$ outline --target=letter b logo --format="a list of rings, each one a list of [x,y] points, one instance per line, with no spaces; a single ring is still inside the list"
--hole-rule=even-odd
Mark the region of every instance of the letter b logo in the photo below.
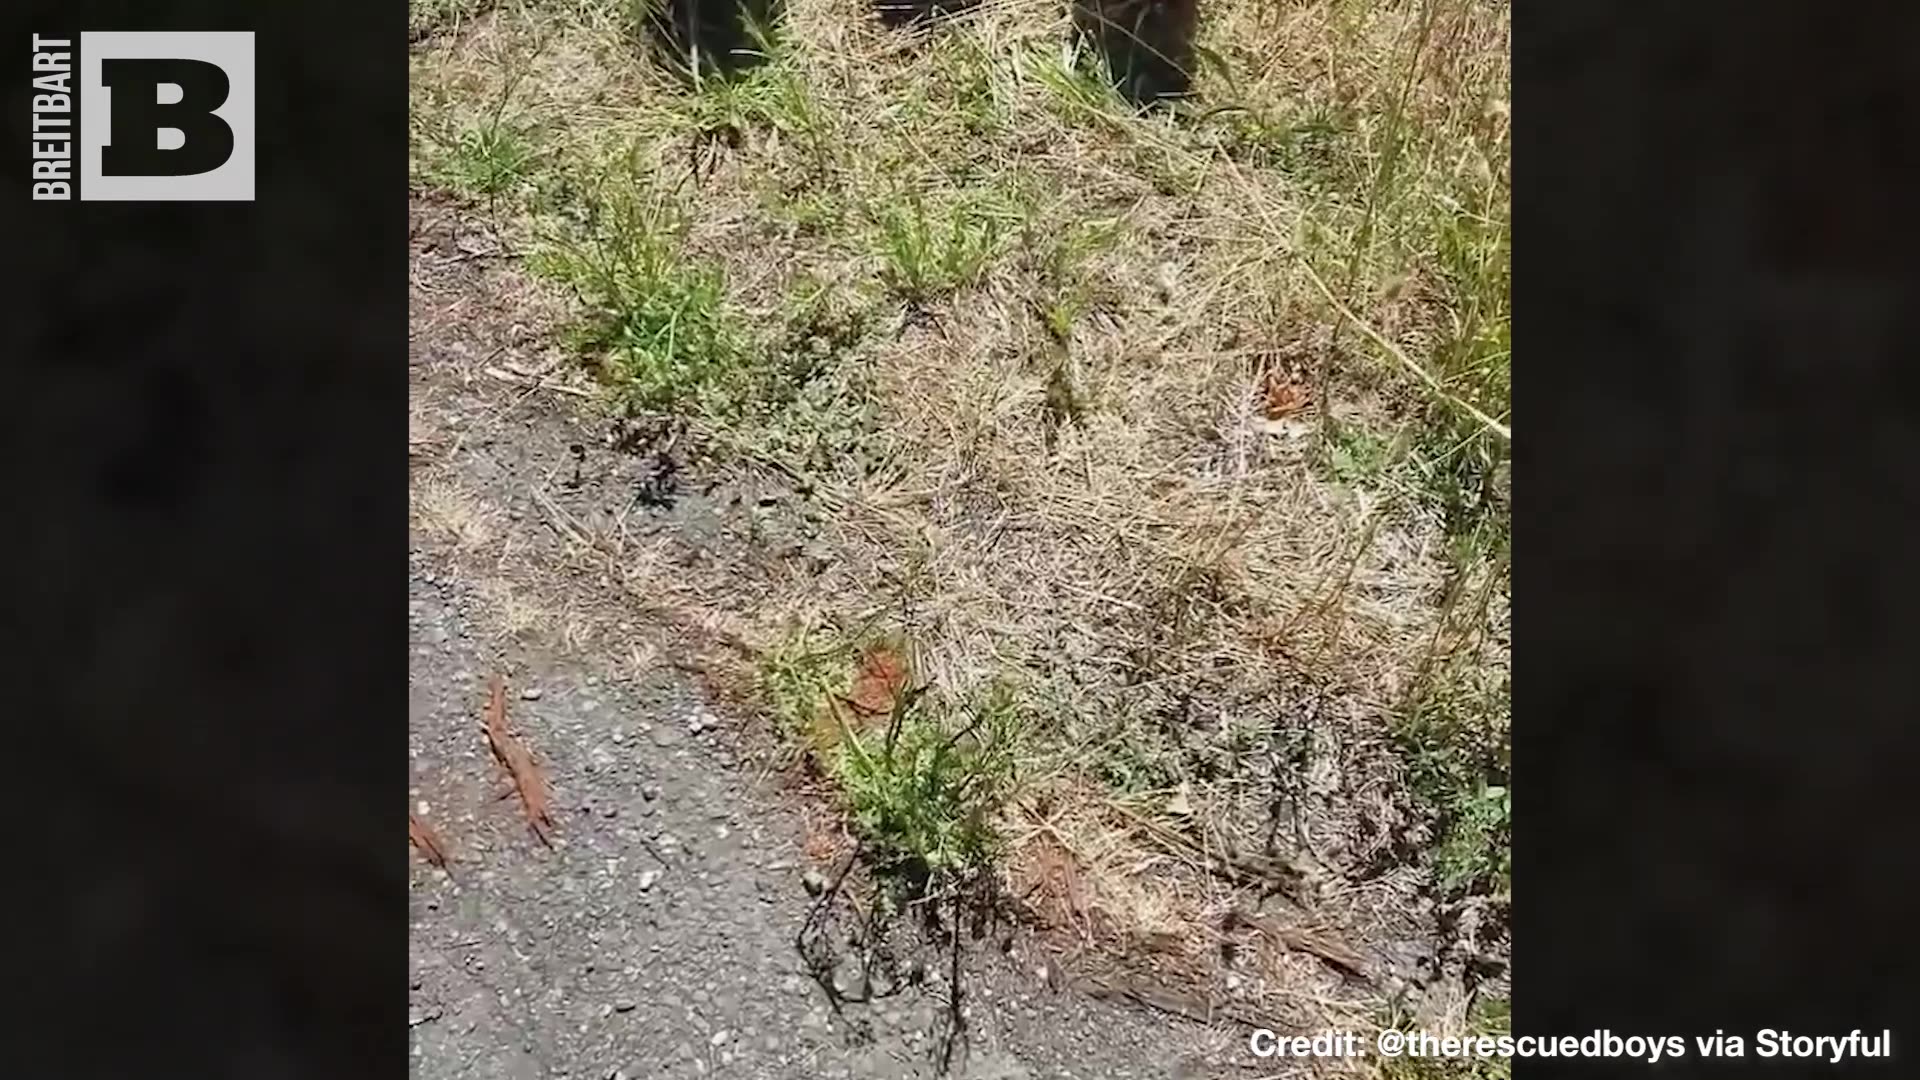
[[[254,36],[251,32],[189,33],[102,32],[80,34],[81,104],[81,200],[144,201],[250,201],[255,197]]]

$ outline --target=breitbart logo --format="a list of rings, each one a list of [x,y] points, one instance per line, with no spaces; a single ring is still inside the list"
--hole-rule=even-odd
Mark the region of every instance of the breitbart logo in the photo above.
[[[133,201],[252,201],[255,197],[255,65],[253,32],[86,32],[73,37],[33,34],[31,68],[32,138],[32,191],[34,200]]]

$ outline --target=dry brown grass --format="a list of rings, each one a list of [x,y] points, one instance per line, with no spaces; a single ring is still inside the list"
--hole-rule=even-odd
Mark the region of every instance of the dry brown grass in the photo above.
[[[753,558],[688,573],[655,546],[609,562],[624,591],[722,622],[732,638],[769,646],[800,625],[850,638],[877,624],[912,640],[920,673],[956,697],[1013,678],[1031,730],[1021,796],[1006,814],[1008,884],[1063,932],[1227,993],[1219,947],[1225,914],[1257,903],[1247,887],[1215,874],[1208,853],[1278,853],[1303,870],[1305,892],[1280,918],[1335,933],[1385,968],[1394,949],[1435,934],[1426,871],[1398,852],[1433,837],[1409,786],[1394,723],[1440,669],[1498,672],[1506,667],[1504,553],[1452,548],[1444,510],[1409,463],[1422,439],[1504,449],[1504,356],[1446,360],[1477,296],[1435,257],[1460,221],[1504,221],[1506,9],[1478,0],[1398,4],[1218,0],[1204,18],[1197,106],[1138,117],[1063,63],[1067,7],[1051,0],[992,0],[931,33],[887,31],[855,0],[791,0],[777,57],[742,83],[686,92],[638,53],[617,10],[581,0],[502,8],[415,52],[416,176],[444,188],[504,163],[507,182],[469,191],[523,247],[570,234],[606,177],[672,203],[687,223],[681,254],[724,270],[727,300],[757,351],[776,349],[803,281],[870,319],[867,331],[833,357],[849,388],[827,406],[865,405],[859,453],[837,451],[840,430],[814,417],[702,418],[710,439],[808,481],[813,542],[831,554],[820,574]],[[1354,985],[1308,951],[1260,947],[1230,993],[1268,1006],[1367,1015],[1385,985]],[[1328,442],[1351,431],[1376,434],[1390,461],[1341,473],[1327,466]],[[983,237],[959,268],[935,265],[948,232]],[[913,271],[911,199],[918,198],[931,269]],[[1308,396],[1271,416],[1274,379],[1299,380]],[[482,137],[508,131],[527,161]]]
[[[497,534],[498,514],[455,484],[442,479],[431,478],[413,486],[410,496],[412,515],[417,526],[441,534],[461,550],[471,551],[486,547]]]

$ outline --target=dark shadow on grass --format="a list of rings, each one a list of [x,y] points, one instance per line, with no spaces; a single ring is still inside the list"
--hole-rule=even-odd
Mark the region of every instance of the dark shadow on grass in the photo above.
[[[874,8],[882,23],[893,29],[930,25],[940,19],[961,14],[977,6],[980,0],[874,0]]]
[[[1197,28],[1199,0],[1073,0],[1074,23],[1078,36],[1091,44],[1103,61],[1117,91],[1134,105],[1146,106],[1182,97],[1190,92],[1195,33]]]
[[[767,57],[755,29],[769,34],[775,29],[784,6],[782,0],[639,0],[640,19],[645,35],[662,54],[669,67],[684,78],[729,77],[763,62]]]

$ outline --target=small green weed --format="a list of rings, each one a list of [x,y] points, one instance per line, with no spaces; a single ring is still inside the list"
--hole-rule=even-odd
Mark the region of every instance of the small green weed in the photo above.
[[[530,178],[537,160],[537,154],[525,133],[512,125],[497,121],[468,127],[460,132],[446,149],[440,177],[456,190],[493,199],[510,192]]]
[[[755,363],[747,331],[727,300],[724,274],[717,265],[686,256],[682,246],[686,227],[677,205],[657,191],[642,191],[629,180],[603,184],[576,236],[554,242],[534,262],[535,270],[572,284],[592,314],[574,333],[576,347],[603,358],[603,374],[631,407],[662,411],[691,407],[719,417],[734,414],[752,398],[764,375]]]
[[[1481,781],[1474,790],[1457,792],[1450,808],[1451,824],[1436,854],[1441,886],[1449,892],[1490,890],[1502,894],[1510,892],[1511,870],[1511,802],[1508,789]]]
[[[415,161],[430,182],[465,195],[485,198],[492,209],[501,197],[511,195],[537,178],[542,155],[536,140],[536,127],[514,107],[515,95],[528,70],[523,62],[504,63],[502,84],[483,113],[457,124],[446,110],[451,102],[436,88],[416,88],[409,123],[415,134],[412,145],[427,152]]]
[[[827,704],[833,695],[847,692],[852,647],[834,640],[817,646],[808,634],[798,633],[775,646],[761,659],[759,685],[781,732],[817,755],[824,754],[837,738]]]
[[[1335,421],[1328,424],[1323,449],[1327,469],[1340,483],[1354,486],[1378,484],[1393,463],[1395,455],[1393,441],[1360,425]]]
[[[784,348],[791,382],[803,383],[819,375],[832,361],[856,348],[871,328],[874,314],[866,296],[851,288],[844,287],[804,271],[791,282],[786,292],[782,322],[786,333]]]
[[[1177,784],[1179,775],[1177,755],[1138,727],[1130,724],[1120,727],[1115,735],[1100,743],[1098,754],[1091,755],[1090,770],[1109,789],[1124,796],[1140,797],[1171,789]]]
[[[991,818],[1003,802],[1014,779],[1013,739],[1018,721],[1011,696],[998,690],[956,717],[943,718],[922,698],[904,705],[885,732],[852,733],[841,745],[838,772],[860,831],[885,866],[889,864],[914,879],[964,876],[989,866],[998,843]]]
[[[1031,77],[1049,92],[1054,110],[1063,119],[1071,121],[1100,120],[1117,121],[1124,113],[1122,101],[1114,86],[1106,77],[1102,62],[1094,51],[1081,44],[1063,50],[1056,48],[1035,49],[1021,57],[1021,65]]]
[[[686,126],[705,136],[735,141],[751,131],[771,129],[800,140],[824,160],[831,160],[831,118],[821,108],[804,77],[783,58],[730,79],[705,81],[697,92],[680,100],[678,108]]]
[[[899,200],[887,200],[877,210],[878,246],[883,265],[882,277],[887,286],[910,303],[924,303],[979,282],[1001,249],[1013,216],[995,200],[980,196],[961,197],[945,205],[931,205],[916,191]]]
[[[1035,305],[1051,336],[1064,343],[1069,337],[1074,324],[1096,300],[1086,267],[1088,262],[1118,244],[1124,224],[1117,217],[1082,220],[1069,216],[1064,225],[1049,219],[1054,216],[1035,208],[1025,214],[1021,228],[1021,242],[1037,285]]]
[[[739,422],[740,437],[753,443],[758,451],[811,475],[826,477],[871,476],[885,463],[877,433],[877,408],[866,367],[859,356],[875,318],[867,295],[803,277],[789,288],[767,387]]]
[[[956,702],[911,685],[902,645],[879,638],[861,647],[835,639],[818,646],[803,635],[772,651],[763,664],[762,685],[776,718],[840,787],[855,825],[877,867],[922,888],[968,876],[991,865],[998,841],[993,819],[1014,785],[1020,717],[1012,693],[998,686],[970,701]],[[856,703],[874,706],[876,696],[891,707],[884,716],[856,713]]]
[[[1451,895],[1478,893],[1505,897],[1511,892],[1510,681],[1503,679],[1496,686],[1454,670],[1437,675],[1394,732],[1410,767],[1412,790],[1436,812],[1441,837],[1435,847],[1435,869],[1442,888]]]

